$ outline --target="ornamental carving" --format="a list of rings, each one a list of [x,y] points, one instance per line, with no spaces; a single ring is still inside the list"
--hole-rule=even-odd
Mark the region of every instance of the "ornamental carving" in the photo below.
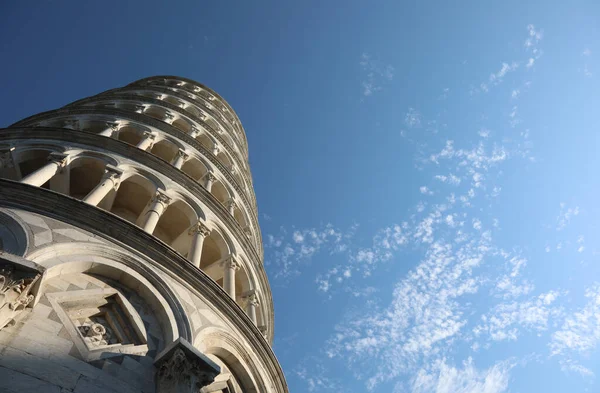
[[[34,295],[30,293],[33,286],[40,277],[41,273],[32,269],[22,270],[18,265],[8,262],[0,263],[0,330],[13,321],[34,299]]]
[[[180,338],[169,346],[164,352],[159,355],[155,365],[157,366],[156,377],[156,393],[196,393],[203,387],[212,383],[217,375],[221,372],[220,368],[190,345],[188,342]]]

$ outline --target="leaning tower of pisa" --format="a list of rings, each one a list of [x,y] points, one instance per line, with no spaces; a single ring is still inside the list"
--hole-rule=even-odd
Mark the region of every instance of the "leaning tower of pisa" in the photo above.
[[[194,81],[174,76],[160,76],[143,79],[20,121],[0,132],[0,392],[217,392],[287,392],[286,380],[271,347],[274,332],[272,296],[263,265],[263,251],[244,129],[232,108],[216,92]]]

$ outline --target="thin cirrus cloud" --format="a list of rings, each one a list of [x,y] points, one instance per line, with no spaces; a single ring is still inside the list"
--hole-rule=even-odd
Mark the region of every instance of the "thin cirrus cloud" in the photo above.
[[[364,78],[361,84],[362,86],[362,94],[366,97],[371,96],[375,93],[382,90],[383,86],[390,82],[393,79],[395,70],[393,66],[374,59],[370,54],[365,52],[361,56],[359,64],[364,74]]]
[[[524,339],[537,339],[546,350],[535,355],[556,360],[564,372],[588,377],[594,374],[578,356],[597,349],[600,343],[600,286],[591,286],[586,293],[587,304],[574,311],[566,308],[568,291],[561,288],[537,288],[536,282],[528,277],[528,260],[522,251],[504,248],[496,238],[500,218],[483,214],[502,194],[503,187],[498,180],[509,162],[534,162],[529,131],[514,101],[525,98],[531,82],[526,81],[519,89],[506,89],[506,106],[499,110],[510,119],[502,129],[479,128],[470,138],[453,138],[451,134],[431,132],[438,124],[416,108],[408,108],[402,116],[405,139],[415,147],[415,162],[422,175],[422,185],[411,191],[421,199],[402,216],[367,236],[368,244],[358,240],[359,225],[341,229],[330,224],[309,229],[282,228],[277,235],[268,236],[267,249],[270,262],[278,271],[301,274],[315,257],[336,254],[335,262],[319,264],[314,277],[315,289],[328,297],[349,293],[366,298],[364,307],[350,311],[337,323],[323,347],[323,356],[316,362],[317,374],[307,363],[298,369],[297,376],[306,381],[309,391],[339,391],[344,384],[327,378],[327,364],[345,364],[370,392],[387,382],[395,382],[398,392],[437,393],[452,391],[501,393],[507,392],[512,370],[519,364],[511,357],[476,366],[475,356],[502,344],[517,343]],[[487,89],[500,85],[509,75],[523,78],[541,56],[542,30],[528,24],[525,44],[526,60],[502,63],[485,82]],[[391,262],[405,263],[413,262],[393,286],[391,297],[383,303],[372,295],[384,291],[368,279]],[[552,230],[563,231],[580,212],[580,207],[561,204]],[[581,234],[574,243],[579,254],[585,251],[584,238]],[[459,345],[470,349],[465,356],[456,356]],[[367,54],[360,63],[367,71],[371,60]],[[369,96],[379,89],[370,87],[364,94]],[[487,303],[475,305],[477,298],[485,298]]]

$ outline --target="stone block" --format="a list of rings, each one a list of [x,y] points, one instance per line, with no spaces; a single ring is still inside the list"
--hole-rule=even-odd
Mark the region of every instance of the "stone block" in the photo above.
[[[61,388],[57,386],[47,382],[7,368],[0,367],[0,391],[8,393],[38,392],[49,393],[61,393]]]
[[[48,362],[46,359],[38,357],[16,349],[7,347],[0,358],[0,366],[9,369],[40,379],[62,388],[73,389],[80,375],[72,370],[52,362]]]

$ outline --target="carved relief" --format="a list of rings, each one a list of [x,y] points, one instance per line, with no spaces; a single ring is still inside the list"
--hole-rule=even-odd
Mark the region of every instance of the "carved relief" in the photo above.
[[[0,330],[8,324],[34,300],[34,295],[30,293],[33,286],[40,277],[41,273],[32,269],[20,269],[18,265],[8,262],[0,263]]]
[[[216,376],[221,372],[220,367],[199,352],[183,339],[179,338],[160,354],[155,363],[157,367],[156,378],[156,393],[196,393],[204,386],[208,385],[214,381]]]

